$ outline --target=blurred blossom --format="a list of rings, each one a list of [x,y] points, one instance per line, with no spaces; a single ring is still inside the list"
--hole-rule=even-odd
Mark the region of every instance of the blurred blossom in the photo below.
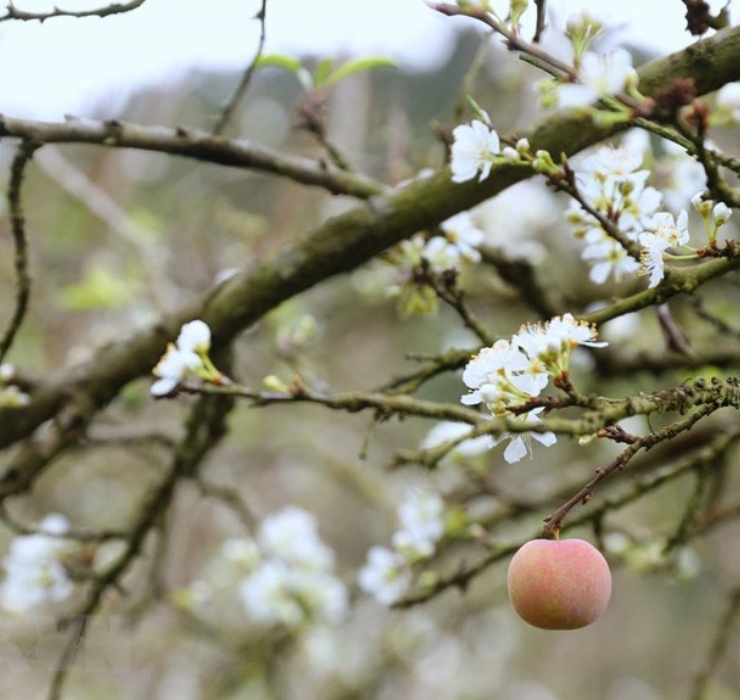
[[[410,537],[412,541],[425,541],[433,543],[439,540],[444,533],[444,517],[445,505],[440,495],[430,490],[418,488],[410,491],[399,508],[399,517],[402,528]]]
[[[611,53],[602,55],[587,51],[582,57],[577,70],[578,83],[563,83],[557,89],[557,106],[563,108],[572,108],[590,105],[601,97],[611,95],[623,91],[628,80],[636,81],[636,75],[629,52],[623,49],[619,49]]]
[[[421,449],[432,449],[445,443],[459,439],[470,433],[474,428],[468,424],[448,421],[436,424],[426,435],[421,443]],[[448,455],[452,457],[471,458],[485,453],[494,445],[491,436],[483,435],[472,439],[464,440],[455,446]]]
[[[14,409],[18,408],[22,408],[26,406],[30,403],[30,396],[26,393],[22,391],[15,385],[11,385],[0,388],[0,408],[10,408]]]
[[[366,565],[358,573],[358,582],[361,589],[372,596],[380,603],[384,605],[390,605],[401,599],[411,585],[411,572],[402,556],[392,550],[379,546],[374,546],[368,552]]]
[[[561,210],[560,204],[554,194],[540,181],[527,180],[516,184],[476,208],[475,215],[485,233],[485,242],[489,245],[503,249],[509,256],[524,258],[535,266],[547,256],[547,250],[536,240],[536,234],[549,226],[559,218]],[[526,206],[522,206],[522,201],[526,201]]]
[[[468,212],[462,212],[442,222],[440,226],[449,244],[456,247],[462,259],[472,262],[479,262],[482,257],[477,249],[483,242],[485,235],[483,231],[475,225],[472,218]]]
[[[666,155],[658,160],[653,170],[656,185],[663,194],[663,200],[667,209],[675,214],[681,210],[687,208],[694,194],[706,188],[706,175],[702,166],[680,146],[672,142],[664,140],[660,142]]]
[[[323,543],[318,534],[316,519],[311,513],[294,506],[288,506],[277,512],[266,517],[262,522],[257,537],[257,541],[265,555],[277,557],[287,562],[308,568],[327,569],[333,565],[333,552]]]
[[[721,119],[720,123],[729,124],[735,124],[740,122],[740,83],[728,83],[718,90],[716,96],[716,109]]]
[[[6,576],[0,587],[0,603],[5,609],[21,613],[26,612],[47,602],[58,602],[66,599],[73,593],[73,585],[64,566],[64,558],[71,550],[71,543],[61,537],[68,529],[68,524],[63,515],[51,514],[42,521],[37,534],[20,536],[13,541],[9,554],[2,560]]]
[[[267,561],[262,564],[253,572],[242,580],[239,585],[239,594],[247,612],[252,619],[258,623],[268,626],[276,624],[283,624],[289,627],[297,626],[304,618],[304,613],[299,600],[294,594],[290,580],[290,569],[286,563],[279,561]]]

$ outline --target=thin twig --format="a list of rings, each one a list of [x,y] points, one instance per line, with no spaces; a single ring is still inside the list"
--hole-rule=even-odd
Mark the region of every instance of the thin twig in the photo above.
[[[118,586],[120,580],[140,554],[148,535],[169,509],[180,477],[196,474],[198,467],[225,434],[225,419],[233,404],[228,398],[215,397],[201,397],[192,410],[187,421],[186,434],[174,450],[172,465],[168,473],[140,510],[138,519],[128,536],[125,550],[112,566],[95,580],[85,602],[71,620],[83,620],[82,624],[77,626],[61,657],[54,674],[47,700],[59,700],[62,694],[65,681],[90,619],[97,611],[106,592]]]
[[[262,0],[261,8],[255,17],[260,23],[260,35],[257,50],[252,60],[245,70],[243,74],[240,82],[223,108],[213,130],[214,135],[221,135],[232,117],[239,103],[243,98],[249,87],[258,62],[262,55],[266,38],[266,18],[267,0]]]
[[[550,537],[560,531],[564,520],[573,508],[580,503],[585,504],[590,500],[597,485],[617,471],[623,470],[636,454],[642,449],[648,449],[683,432],[692,428],[695,423],[715,410],[711,405],[705,405],[686,417],[671,424],[662,430],[638,439],[627,447],[621,454],[608,465],[597,469],[594,477],[581,489],[549,516],[545,517],[545,524],[542,530],[542,537]]]
[[[8,325],[0,342],[0,362],[2,362],[13,342],[22,324],[27,312],[31,291],[31,280],[28,268],[28,251],[25,227],[25,218],[21,198],[21,191],[26,167],[30,161],[37,146],[27,141],[23,141],[18,147],[11,168],[11,176],[7,194],[11,226],[15,249],[14,263],[17,281],[14,311]]]
[[[546,28],[546,0],[535,0],[536,10],[537,13],[536,18],[536,28],[535,33],[532,39],[533,43],[539,43]]]
[[[55,7],[53,11],[49,12],[29,12],[17,9],[12,1],[8,3],[5,15],[0,16],[0,22],[11,20],[32,21],[36,21],[43,22],[48,19],[59,17],[67,17],[82,18],[96,16],[101,18],[113,15],[125,13],[133,10],[143,5],[146,0],[131,0],[130,2],[124,3],[114,3],[100,8],[82,11],[63,10]]]

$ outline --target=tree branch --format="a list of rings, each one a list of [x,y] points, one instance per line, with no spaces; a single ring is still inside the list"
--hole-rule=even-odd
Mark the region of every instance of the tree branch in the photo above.
[[[177,127],[147,126],[114,120],[104,121],[76,118],[71,118],[63,122],[47,122],[14,118],[0,114],[0,137],[16,137],[26,139],[38,144],[55,143],[82,143],[115,148],[129,148],[181,156],[205,162],[243,169],[251,169],[278,175],[303,184],[320,187],[334,194],[343,194],[365,199],[385,191],[381,184],[364,176],[338,169],[330,169],[309,159],[283,155],[272,149],[239,139],[231,140],[204,131]]]
[[[125,13],[136,9],[144,4],[147,0],[131,0],[130,2],[124,3],[114,3],[100,8],[83,11],[77,11],[65,10],[55,7],[53,11],[49,12],[29,12],[17,9],[13,2],[9,2],[6,9],[6,14],[0,17],[0,22],[11,20],[30,21],[36,21],[43,22],[48,19],[59,17],[67,17],[82,18],[96,16],[101,18],[117,14]]]
[[[237,87],[225,105],[214,127],[213,134],[218,135],[222,134],[231,118],[239,103],[242,100],[248,89],[253,75],[263,51],[266,37],[266,18],[267,0],[262,0],[261,8],[255,17],[260,23],[260,35],[257,50],[252,60],[245,70]]]
[[[238,141],[230,141],[207,134],[106,122],[43,123],[5,118],[0,119],[0,136],[32,137],[43,142],[82,142],[167,152],[234,166],[257,167],[313,184],[322,183],[329,188],[350,190],[370,201],[326,222],[291,245],[206,293],[201,302],[152,324],[123,341],[100,348],[89,361],[57,372],[33,394],[30,404],[22,410],[0,410],[0,448],[28,435],[39,425],[53,416],[75,394],[84,393],[99,408],[111,401],[126,383],[151,371],[169,341],[174,339],[183,323],[199,316],[213,328],[215,346],[226,343],[278,304],[328,278],[349,271],[412,234],[436,224],[491,197],[531,174],[520,167],[500,166],[484,182],[451,183],[448,170],[378,197],[380,186],[345,172],[323,171],[313,163],[273,157],[275,153]],[[641,67],[641,87],[648,92],[670,83],[678,73],[696,78],[698,92],[712,91],[726,82],[740,79],[740,28],[732,28],[701,41],[691,48]],[[589,118],[568,112],[554,115],[525,133],[535,149],[572,154],[615,133],[615,129],[593,123]],[[683,290],[658,287],[588,316],[599,323]],[[708,261],[690,270],[680,270],[690,288],[739,264],[726,258]]]

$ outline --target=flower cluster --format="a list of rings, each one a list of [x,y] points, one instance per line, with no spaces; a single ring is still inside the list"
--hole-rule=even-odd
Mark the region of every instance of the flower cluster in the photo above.
[[[492,347],[484,348],[468,363],[463,372],[463,381],[471,391],[460,399],[466,405],[486,404],[494,416],[505,416],[511,407],[525,403],[538,396],[548,384],[551,377],[561,379],[568,373],[571,352],[578,346],[603,347],[606,343],[597,341],[596,328],[582,321],[577,321],[570,313],[554,318],[545,323],[524,326],[510,340],[500,339]],[[550,431],[540,432],[534,431],[530,433],[503,433],[494,444],[509,440],[504,456],[507,462],[515,463],[531,452],[531,438],[548,447],[556,442],[556,436]],[[544,409],[536,408],[526,413],[522,420],[525,425],[539,423],[538,414]]]
[[[576,82],[556,84],[556,103],[558,107],[565,108],[583,107],[593,104],[596,100],[613,95],[622,91],[629,85],[636,86],[638,79],[637,74],[632,65],[631,55],[625,49],[619,49],[611,53],[600,55],[593,52],[585,52],[580,59],[576,73]]]
[[[645,185],[650,171],[638,170],[643,160],[642,152],[627,146],[614,147],[602,146],[575,162],[576,177],[580,194],[589,205],[605,217],[616,223],[627,238],[636,242],[661,202],[661,194],[655,188]],[[607,234],[594,216],[583,210],[579,202],[572,200],[567,215],[568,220],[575,225],[574,234],[587,242],[581,256],[590,266],[589,276],[594,283],[604,284],[610,276],[619,281],[626,275],[633,275],[639,270],[639,263],[629,255],[622,245]]]
[[[211,334],[210,329],[206,323],[200,320],[195,320],[183,325],[175,343],[170,343],[165,354],[154,368],[153,373],[160,378],[150,387],[151,395],[159,397],[169,395],[188,377],[198,377],[208,382],[223,385],[229,381],[213,364],[208,355],[211,345]]]
[[[398,512],[401,528],[394,533],[392,540],[393,549],[375,545],[369,550],[366,565],[359,571],[358,580],[361,589],[370,594],[381,604],[390,605],[401,599],[412,583],[412,564],[431,556],[434,552],[437,543],[445,533],[445,504],[441,497],[435,492],[425,489],[415,489],[410,492],[400,506]]]
[[[346,585],[334,575],[334,553],[320,538],[314,516],[303,509],[293,506],[288,506],[263,519],[255,537],[240,537],[227,540],[222,547],[223,558],[237,568],[236,588],[239,598],[250,620],[262,627],[280,627],[295,630],[314,622],[335,623],[341,620],[347,610],[348,598]],[[201,580],[191,586],[190,597],[205,601],[216,597],[211,584]]]
[[[649,276],[649,288],[657,286],[664,276],[664,253],[669,247],[676,248],[685,246],[689,242],[688,221],[688,214],[684,209],[675,220],[672,214],[665,212],[655,214],[646,232],[640,234],[639,241],[642,247],[641,260],[641,268],[643,273]]]
[[[418,234],[394,247],[386,258],[393,276],[393,281],[385,285],[385,294],[397,298],[400,312],[403,317],[415,314],[434,314],[438,307],[437,295],[429,284],[425,274],[440,275],[451,270],[459,270],[464,262],[477,263],[482,258],[478,249],[484,239],[485,233],[476,226],[468,212],[462,212],[441,223],[439,227],[442,235],[437,235],[427,238],[423,234]]]
[[[9,553],[2,561],[6,576],[0,587],[0,605],[7,610],[23,613],[48,602],[59,602],[68,598],[73,592],[73,586],[64,563],[72,548],[72,544],[61,536],[68,531],[68,522],[61,514],[50,514],[40,523],[37,534],[19,536],[13,541]]]

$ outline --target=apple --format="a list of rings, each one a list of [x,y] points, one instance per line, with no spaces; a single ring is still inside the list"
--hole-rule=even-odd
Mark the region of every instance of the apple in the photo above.
[[[609,567],[603,555],[591,544],[580,539],[551,540],[537,539],[526,543],[516,552],[509,565],[507,580],[510,600],[517,613],[528,623],[538,628],[554,630],[576,629],[584,627],[596,621],[605,610],[611,596],[611,575]]]

